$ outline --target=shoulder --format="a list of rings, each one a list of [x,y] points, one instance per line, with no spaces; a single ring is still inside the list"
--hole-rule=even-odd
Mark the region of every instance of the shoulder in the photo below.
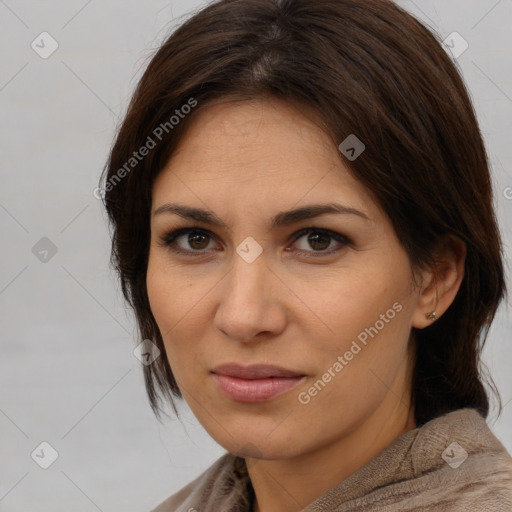
[[[325,511],[380,512],[512,512],[512,459],[504,447],[491,431],[484,418],[475,409],[460,409],[434,419],[402,435],[364,466],[312,503],[306,510],[313,512]]]
[[[446,507],[442,510],[450,511],[461,510],[465,507],[476,512],[481,511],[509,512],[512,508],[512,458],[505,448],[490,430],[484,417],[473,409],[461,409],[430,421],[420,428],[411,450],[412,463],[416,477],[431,479],[430,489],[426,492],[435,502],[436,498]]]
[[[154,508],[149,512],[206,512],[211,510],[236,511],[242,506],[246,506],[248,497],[247,487],[248,479],[244,460],[229,453],[227,453],[218,459],[198,477]]]

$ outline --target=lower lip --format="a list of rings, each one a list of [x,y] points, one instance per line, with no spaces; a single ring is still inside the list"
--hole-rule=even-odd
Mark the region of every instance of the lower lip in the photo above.
[[[261,402],[267,401],[287,391],[295,386],[305,378],[304,376],[290,377],[277,377],[258,379],[246,379],[233,377],[214,373],[213,375],[221,390],[230,398],[235,401],[248,403]]]

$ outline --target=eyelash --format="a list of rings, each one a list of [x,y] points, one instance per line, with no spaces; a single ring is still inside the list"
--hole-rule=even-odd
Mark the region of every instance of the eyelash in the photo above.
[[[171,230],[161,237],[159,246],[167,248],[178,254],[183,254],[192,257],[203,256],[207,251],[205,250],[187,250],[179,249],[172,245],[175,240],[181,236],[191,233],[200,234],[212,238],[209,231],[201,228],[194,227],[192,228],[182,228]],[[293,235],[293,244],[303,236],[310,233],[316,233],[328,236],[345,246],[350,245],[351,241],[346,237],[336,232],[320,228],[313,227],[301,229]],[[315,257],[319,257],[332,254],[340,251],[343,247],[336,249],[313,251],[298,250],[299,253],[306,253],[310,256]]]

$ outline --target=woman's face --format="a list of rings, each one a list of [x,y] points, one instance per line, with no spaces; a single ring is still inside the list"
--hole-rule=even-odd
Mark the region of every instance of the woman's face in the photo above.
[[[413,354],[408,342],[418,301],[407,255],[399,243],[390,222],[366,188],[348,173],[337,148],[316,125],[287,104],[276,101],[230,102],[206,107],[190,126],[177,151],[154,183],[147,285],[151,309],[163,338],[170,366],[188,405],[209,434],[229,452],[269,459],[289,458],[323,448],[360,430],[372,442],[390,425],[399,422],[402,429],[410,416],[410,380]],[[172,239],[168,234],[177,229],[184,230]],[[332,212],[321,213],[330,204]]]

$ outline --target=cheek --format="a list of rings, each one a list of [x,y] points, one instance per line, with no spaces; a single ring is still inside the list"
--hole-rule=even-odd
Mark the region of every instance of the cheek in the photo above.
[[[158,257],[153,257],[150,255],[146,280],[147,292],[151,311],[156,322],[164,342],[167,354],[170,360],[174,348],[168,341],[173,335],[181,313],[185,306],[182,293],[176,293],[180,286],[175,274],[171,274],[165,270],[165,267]]]
[[[205,291],[200,287],[194,287],[190,279],[186,277],[175,268],[170,268],[162,258],[150,257],[146,282],[149,304],[163,340],[168,360],[176,380],[180,383],[195,365],[195,360],[198,356],[198,351],[194,340],[201,339],[202,326],[201,321],[201,300]]]
[[[317,370],[322,373],[330,368],[337,362],[338,374],[343,373],[344,378],[336,380],[345,390],[371,388],[370,383],[380,378],[385,382],[389,381],[406,356],[414,306],[414,295],[411,291],[411,283],[407,265],[394,271],[380,259],[357,270],[353,268],[344,272],[338,272],[336,278],[325,280],[323,287],[312,287],[309,291],[311,310],[318,312],[320,323],[315,320],[317,326],[321,324],[321,342],[317,341],[314,348],[318,358]],[[313,324],[311,324],[311,339],[313,339]],[[338,356],[344,359],[340,362]]]
[[[357,267],[339,269],[334,272],[324,273],[315,279],[302,280],[302,287],[299,280],[295,283],[297,295],[306,298],[305,304],[318,320],[322,326],[322,332],[329,334],[333,337],[351,338],[378,322],[379,328],[384,321],[386,327],[398,323],[395,318],[404,317],[405,305],[411,301],[410,278],[406,272],[395,272],[390,268],[383,268],[382,262],[376,263],[368,261],[368,264],[362,264]],[[396,309],[403,309],[399,313]],[[394,303],[399,304],[393,308]],[[385,319],[380,319],[383,314]]]
[[[162,272],[162,267],[157,258],[153,257],[150,252],[147,271],[146,284],[149,304],[151,311],[162,334],[163,335],[166,330],[170,328],[170,324],[169,320],[173,310],[171,306],[171,295],[170,291],[174,288],[174,283],[168,279],[164,272]]]
[[[180,318],[184,318],[189,311],[193,309],[194,297],[191,297],[191,291],[192,287],[190,279],[187,279],[179,269],[171,266],[165,256],[156,251],[150,251],[146,282],[148,297],[151,310],[159,327],[162,334],[170,331],[178,322]]]

